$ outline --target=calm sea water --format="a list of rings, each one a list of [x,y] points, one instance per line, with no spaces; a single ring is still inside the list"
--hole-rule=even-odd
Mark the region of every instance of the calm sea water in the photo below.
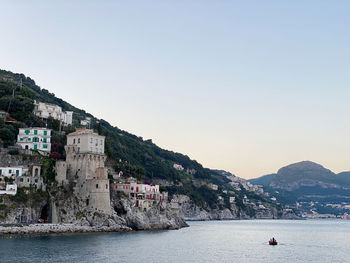
[[[69,263],[78,262],[187,262],[315,262],[350,262],[350,221],[332,220],[286,221],[261,220],[252,221],[229,221],[191,222],[189,228],[172,231],[148,231],[129,233],[95,233],[31,236],[0,237],[0,262],[65,262]],[[279,241],[279,245],[274,247],[267,244],[268,239],[273,236]]]

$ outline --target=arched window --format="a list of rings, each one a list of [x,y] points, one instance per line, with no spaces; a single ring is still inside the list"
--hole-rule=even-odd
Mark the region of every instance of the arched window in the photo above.
[[[34,176],[38,176],[39,175],[38,172],[39,174],[39,169],[37,168],[35,168]]]

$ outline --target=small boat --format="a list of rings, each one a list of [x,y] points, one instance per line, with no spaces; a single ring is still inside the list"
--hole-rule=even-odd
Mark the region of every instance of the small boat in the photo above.
[[[278,244],[276,240],[273,238],[269,240],[269,245],[270,245],[274,246]]]

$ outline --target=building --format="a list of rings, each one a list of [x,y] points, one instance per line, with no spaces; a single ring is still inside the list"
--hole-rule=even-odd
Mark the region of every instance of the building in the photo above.
[[[229,199],[229,203],[234,203],[235,201],[235,197],[230,196]]]
[[[6,177],[17,176],[22,176],[23,174],[23,167],[0,167],[0,176]]]
[[[16,184],[12,184],[0,183],[0,195],[6,194],[9,195],[16,195],[17,191],[17,186]]]
[[[33,187],[33,186],[39,189],[45,190],[46,188],[46,184],[45,186],[43,178],[41,175],[41,166],[39,165],[32,165],[31,167],[25,168],[22,170],[24,171],[22,175],[21,176],[17,176],[15,177],[15,181],[18,187]]]
[[[67,145],[77,146],[76,147],[78,153],[89,153],[104,154],[104,146],[105,136],[98,135],[98,134],[94,132],[92,131],[94,130],[82,128],[84,129],[77,129],[76,132],[70,133],[67,137]]]
[[[208,187],[209,189],[217,191],[218,189],[218,185],[210,183],[209,185],[208,183]]]
[[[88,129],[78,129],[77,131],[67,135],[67,145],[65,146],[66,156],[66,162],[60,161],[56,163],[56,181],[61,185],[67,185],[72,182],[75,185],[73,190],[76,196],[85,203],[90,211],[101,212],[107,214],[111,214],[110,197],[110,190],[107,169],[105,166],[106,156],[104,153],[104,143],[105,137],[99,135]]]
[[[85,119],[80,121],[80,124],[83,126],[90,127],[91,122],[91,118],[90,117],[86,117]]]
[[[52,118],[61,122],[65,125],[70,125],[72,124],[73,116],[73,112],[71,111],[66,111],[68,112],[63,111],[61,107],[57,105],[34,101],[34,108],[33,113],[37,116],[43,119],[47,119],[51,117]]]
[[[22,149],[29,150],[36,150],[49,153],[51,150],[51,131],[50,129],[42,128],[19,128],[19,133],[17,137],[17,144],[21,146]]]
[[[154,202],[160,201],[169,199],[168,198],[168,193],[166,192],[160,193],[159,189],[159,185],[155,185],[145,184],[134,182],[119,182],[115,184],[114,188],[116,191],[120,191],[125,193],[130,199],[135,201],[135,206],[138,207],[147,209],[152,206]]]
[[[1,183],[0,191],[10,191],[10,193],[15,195],[17,191],[17,187],[35,187],[39,189],[45,190],[45,185],[43,179],[41,175],[41,165],[31,165],[33,166],[11,167],[0,167],[0,185]]]
[[[173,168],[179,171],[183,171],[184,169],[185,168],[181,165],[179,164],[175,164],[174,163]]]
[[[9,167],[0,167],[0,182],[5,182],[9,180],[16,182],[17,186],[20,187],[26,187],[35,186],[38,188],[45,189],[45,185],[44,184],[43,179],[41,176],[41,166],[39,165],[33,165],[31,166]],[[6,177],[7,179],[4,178]]]

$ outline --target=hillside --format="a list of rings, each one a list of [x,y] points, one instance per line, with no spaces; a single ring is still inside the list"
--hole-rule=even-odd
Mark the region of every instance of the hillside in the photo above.
[[[249,180],[250,183],[264,185],[265,190],[276,196],[278,200],[286,204],[292,205],[298,202],[301,210],[308,211],[314,211],[339,215],[345,212],[349,212],[346,207],[350,202],[350,172],[345,172],[337,174],[325,168],[321,165],[310,161],[301,162],[289,165],[278,170],[277,174],[272,174]]]
[[[268,186],[271,182],[277,175],[278,174],[267,174],[269,175],[265,175],[258,178],[248,180],[249,182],[253,184],[258,185]]]
[[[55,96],[46,89],[42,89],[31,79],[22,74],[17,74],[0,69],[0,110],[9,111],[10,116],[18,121],[10,124],[0,124],[0,137],[5,147],[15,144],[18,127],[28,126],[35,127],[47,127],[53,129],[52,140],[56,158],[65,158],[64,146],[66,142],[64,134],[74,131],[76,127],[81,127],[79,122],[87,117],[92,118],[91,127],[106,137],[105,149],[109,163],[117,172],[122,171],[125,176],[131,176],[143,181],[159,182],[164,185],[171,196],[180,195],[187,195],[195,205],[208,210],[216,210],[231,209],[232,206],[229,201],[229,196],[235,196],[239,212],[245,213],[248,209],[250,215],[254,216],[254,211],[242,201],[242,191],[227,183],[231,181],[217,171],[204,168],[201,164],[185,155],[160,148],[150,140],[145,140],[141,137],[131,134],[117,127],[113,126],[104,120],[100,120],[88,113]],[[34,100],[59,105],[64,111],[73,111],[73,126],[60,127],[59,122],[52,119],[43,121],[32,113]],[[256,201],[263,202],[268,207],[276,207],[276,205],[270,202],[267,198],[259,196],[253,192],[248,192],[249,197],[252,202]],[[212,183],[218,185],[218,189],[214,190],[207,186]],[[184,168],[179,171],[172,166],[176,163]]]

